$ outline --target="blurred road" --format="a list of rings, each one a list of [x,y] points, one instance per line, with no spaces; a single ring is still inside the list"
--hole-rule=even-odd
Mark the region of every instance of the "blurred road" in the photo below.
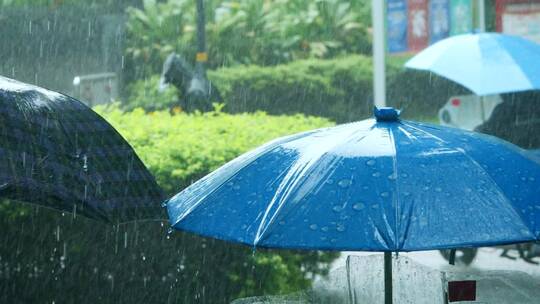
[[[404,253],[400,253],[400,255],[406,256],[421,264],[443,271],[450,271],[454,272],[459,271],[476,272],[490,270],[509,270],[526,272],[532,276],[537,277],[540,281],[540,265],[533,265],[521,259],[512,260],[507,258],[501,257],[502,249],[498,248],[480,248],[474,261],[469,266],[459,265],[452,266],[444,259],[438,251],[431,251]],[[376,254],[367,252],[342,252],[341,256],[332,264],[332,269],[334,269],[345,266],[346,259],[348,255],[356,255],[360,256]],[[508,253],[513,257],[518,257],[517,251],[513,250]],[[533,261],[540,262],[540,258],[535,258]]]

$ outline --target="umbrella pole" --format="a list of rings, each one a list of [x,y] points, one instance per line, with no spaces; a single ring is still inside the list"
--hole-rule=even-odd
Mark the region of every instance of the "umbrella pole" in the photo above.
[[[384,252],[384,276],[385,298],[385,304],[392,304],[393,301],[392,296],[393,293],[392,288],[392,253],[390,252]]]
[[[456,249],[451,249],[450,251],[449,260],[449,264],[451,265],[455,265]]]
[[[481,114],[482,124],[485,123],[486,120],[485,113],[484,96],[480,96],[480,100]]]

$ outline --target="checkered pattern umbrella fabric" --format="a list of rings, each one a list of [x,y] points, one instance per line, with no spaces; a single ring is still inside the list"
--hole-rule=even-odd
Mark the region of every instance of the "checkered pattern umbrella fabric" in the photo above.
[[[0,197],[31,203],[111,222],[123,222],[141,219],[162,219],[160,204],[164,197],[155,180],[130,146],[115,129],[96,113],[79,101],[67,96],[38,87],[26,84],[0,76]]]

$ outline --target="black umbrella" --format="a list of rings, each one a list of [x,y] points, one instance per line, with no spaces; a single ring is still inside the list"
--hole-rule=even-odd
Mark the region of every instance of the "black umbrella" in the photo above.
[[[113,127],[97,114],[78,100],[58,93],[0,76],[0,197],[36,204],[112,222],[122,222],[140,219],[162,219],[160,204],[163,198],[162,192],[155,180],[130,146]]]

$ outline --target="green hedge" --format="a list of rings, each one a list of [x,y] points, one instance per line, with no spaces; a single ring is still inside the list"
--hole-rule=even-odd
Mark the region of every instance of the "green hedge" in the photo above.
[[[233,115],[221,112],[219,108],[213,112],[189,114],[182,113],[176,114],[171,114],[167,111],[158,111],[147,114],[141,109],[126,113],[120,110],[117,106],[99,107],[95,109],[108,120],[127,140],[136,150],[138,154],[156,177],[160,185],[169,193],[177,192],[213,170],[244,152],[277,137],[302,131],[333,125],[328,119],[300,115],[288,116],[271,116],[263,112]]]
[[[226,110],[234,113],[247,111],[262,110],[272,114],[302,113],[327,117],[339,122],[355,120],[366,117],[370,111],[371,81],[371,58],[362,56],[350,56],[337,59],[327,60],[320,60],[314,59],[298,61],[273,67],[248,66],[225,68],[210,72],[209,77],[221,91],[227,104]]]
[[[372,59],[358,54],[329,60],[312,59],[295,61],[288,64],[267,67],[257,66],[238,66],[209,71],[207,76],[220,90],[226,104],[224,111],[234,113],[264,111],[270,114],[291,114],[300,113],[328,118],[339,123],[360,120],[372,115],[373,96],[372,91]],[[408,57],[390,56],[387,61],[387,104],[404,109],[404,117],[417,119],[426,118],[432,119],[442,104],[452,95],[466,93],[464,89],[439,77],[423,72],[405,70],[403,66]],[[157,93],[159,77],[154,76],[149,79],[137,82],[131,86],[131,96],[123,106],[129,109],[139,105],[149,111],[171,107],[175,103],[170,95]]]

